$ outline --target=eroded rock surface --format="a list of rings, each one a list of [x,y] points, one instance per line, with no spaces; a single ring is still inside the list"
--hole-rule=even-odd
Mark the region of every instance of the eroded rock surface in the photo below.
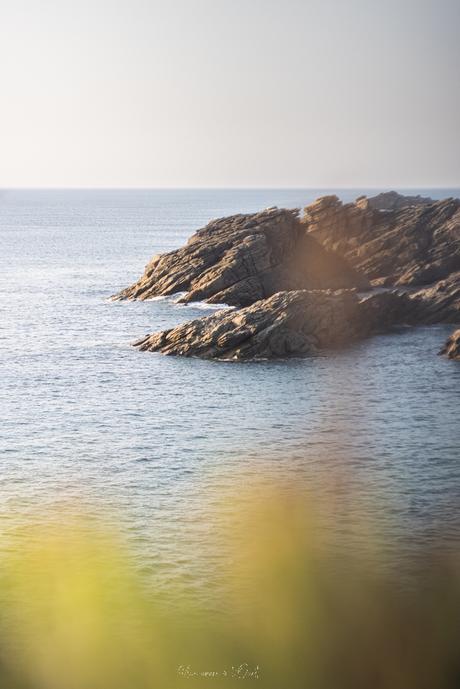
[[[166,354],[230,360],[252,360],[314,355],[323,350],[340,347],[377,332],[385,332],[393,325],[405,321],[409,306],[409,297],[392,292],[378,293],[361,299],[353,290],[327,291],[315,291],[297,290],[278,293],[267,299],[261,300],[246,308],[221,310],[210,316],[200,318],[165,331],[149,335],[134,344],[141,350],[159,352]]]
[[[233,216],[212,221],[192,236],[186,245],[177,250],[154,257],[147,266],[143,275],[136,283],[116,295],[116,299],[138,299],[143,300],[159,295],[169,295],[180,292],[186,292],[183,302],[203,300],[212,303],[224,303],[234,305],[248,305],[282,290],[363,287],[368,285],[368,280],[350,267],[347,260],[325,249],[307,232],[304,224],[299,221],[297,210],[285,210],[273,208],[254,214]]]
[[[460,329],[458,329],[449,337],[445,345],[438,354],[442,355],[446,355],[448,358],[460,361]]]
[[[405,204],[400,198],[395,200],[391,194],[368,199],[362,196],[353,203],[344,204],[335,196],[323,197],[306,207],[304,221],[309,231],[325,248],[335,251],[348,260],[353,267],[364,274],[376,285],[396,285],[419,286],[427,285],[446,278],[455,271],[460,270],[460,200],[453,199],[431,202],[424,199],[414,202],[414,197],[408,197],[409,201]],[[391,206],[386,210],[380,210],[384,204]]]

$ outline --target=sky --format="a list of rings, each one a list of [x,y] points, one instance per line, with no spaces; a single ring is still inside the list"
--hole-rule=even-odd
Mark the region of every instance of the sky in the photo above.
[[[460,0],[0,0],[0,187],[145,187],[460,187]]]

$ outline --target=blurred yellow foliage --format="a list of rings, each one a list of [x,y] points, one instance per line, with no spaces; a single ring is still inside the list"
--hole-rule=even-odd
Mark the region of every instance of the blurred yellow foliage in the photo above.
[[[377,566],[376,562],[386,560],[368,528],[366,552],[348,552],[336,538],[324,539],[318,511],[310,508],[304,495],[292,491],[269,491],[241,505],[234,501],[238,519],[228,527],[228,537],[233,545],[232,566],[221,572],[224,613],[211,613],[188,602],[175,581],[168,592],[153,591],[135,571],[126,548],[111,531],[62,515],[46,524],[19,531],[0,566],[0,689],[162,689],[249,686],[275,689],[448,689],[460,686],[460,569],[455,558],[424,553],[424,567],[409,585],[402,583],[395,568]]]

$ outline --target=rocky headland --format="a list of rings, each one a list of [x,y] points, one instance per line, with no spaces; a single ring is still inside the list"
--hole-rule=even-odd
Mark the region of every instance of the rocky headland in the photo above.
[[[184,247],[152,258],[137,282],[117,295],[113,299],[148,299],[155,296],[182,293],[181,302],[203,301],[234,306],[169,330],[148,335],[134,345],[142,350],[208,358],[245,360],[308,355],[335,348],[403,324],[460,323],[460,199],[447,199],[440,201],[388,192],[372,198],[360,197],[353,203],[344,204],[335,196],[323,197],[306,207],[302,218],[298,211],[272,208],[254,214],[236,215],[212,221],[192,236]],[[446,352],[453,359],[450,348]]]

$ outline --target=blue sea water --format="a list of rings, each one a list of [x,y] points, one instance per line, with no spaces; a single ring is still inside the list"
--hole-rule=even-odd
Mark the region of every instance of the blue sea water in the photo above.
[[[215,509],[230,486],[237,493],[269,475],[301,482],[331,503],[331,529],[343,529],[343,508],[379,523],[396,541],[460,541],[460,428],[459,417],[460,365],[435,355],[453,327],[404,329],[319,358],[250,364],[211,362],[140,353],[129,345],[140,336],[210,312],[205,305],[180,306],[170,299],[141,302],[110,302],[107,298],[136,279],[151,256],[177,247],[209,219],[233,213],[255,211],[269,206],[302,207],[329,190],[259,190],[19,191],[0,191],[0,366],[0,522],[3,531],[31,515],[47,514],[68,501],[82,501],[97,515],[117,514],[120,529],[130,538],[143,563],[162,566],[166,572],[205,572],[208,566],[207,537]],[[437,198],[460,195],[458,190],[421,190]],[[366,190],[336,191],[344,200],[351,200]]]

